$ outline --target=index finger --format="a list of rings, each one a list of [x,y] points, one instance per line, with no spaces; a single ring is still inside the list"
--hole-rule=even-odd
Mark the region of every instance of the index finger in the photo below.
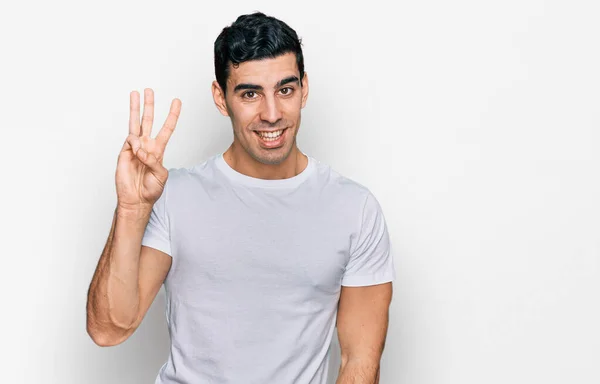
[[[163,126],[157,135],[155,140],[163,153],[165,149],[167,144],[167,143],[173,132],[177,123],[180,113],[182,102],[177,98],[172,101],[169,113],[165,122]]]
[[[140,134],[140,94],[136,91],[132,91],[130,94],[130,110],[129,129],[129,133],[139,136]]]

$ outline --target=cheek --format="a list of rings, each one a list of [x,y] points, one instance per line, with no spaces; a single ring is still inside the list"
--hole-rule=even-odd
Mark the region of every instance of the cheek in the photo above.
[[[283,105],[281,110],[285,119],[290,120],[297,120],[300,115],[301,111],[301,102],[298,102],[300,101],[293,99],[295,100],[291,100]]]
[[[232,108],[232,112],[230,115],[235,125],[238,129],[242,130],[246,129],[254,124],[257,117],[257,115],[254,110],[254,109],[248,106],[244,106],[242,107]]]

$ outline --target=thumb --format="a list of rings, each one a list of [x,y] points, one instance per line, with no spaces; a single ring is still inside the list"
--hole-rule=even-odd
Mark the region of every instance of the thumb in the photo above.
[[[137,158],[145,165],[157,176],[160,178],[169,174],[167,171],[158,160],[154,155],[141,148],[140,147],[136,154]]]

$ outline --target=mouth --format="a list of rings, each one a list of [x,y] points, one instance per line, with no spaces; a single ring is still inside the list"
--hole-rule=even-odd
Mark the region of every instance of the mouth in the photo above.
[[[270,132],[264,131],[260,132],[255,130],[254,132],[262,146],[269,148],[279,147],[284,141],[288,128],[278,130],[274,131],[268,131]]]

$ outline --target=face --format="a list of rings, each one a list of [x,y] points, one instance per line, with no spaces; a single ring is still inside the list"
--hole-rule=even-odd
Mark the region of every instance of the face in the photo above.
[[[301,88],[299,80],[299,73],[294,52],[273,58],[243,62],[237,68],[230,65],[230,73],[227,83],[227,90],[225,98],[217,81],[213,82],[213,95],[215,103],[222,114],[231,118],[234,134],[234,145],[244,149],[247,154],[255,160],[264,164],[279,164],[287,158],[296,147],[296,138],[301,120],[301,110],[305,105],[308,94],[308,78],[305,72]]]

